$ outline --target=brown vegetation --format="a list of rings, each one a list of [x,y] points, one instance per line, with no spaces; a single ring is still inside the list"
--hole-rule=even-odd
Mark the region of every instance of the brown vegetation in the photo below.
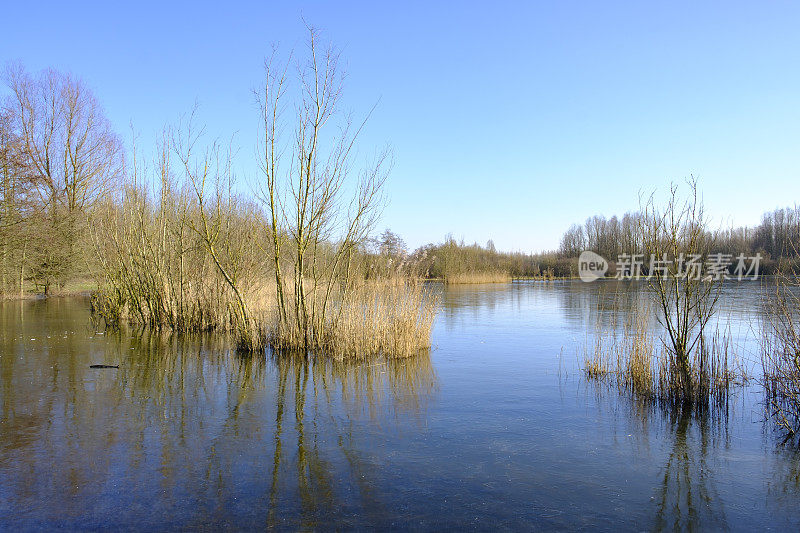
[[[642,246],[646,253],[662,261],[647,277],[652,308],[639,304],[629,311],[629,320],[619,340],[614,332],[610,343],[598,332],[593,356],[586,357],[585,370],[590,378],[614,373],[619,384],[638,395],[657,398],[689,406],[705,406],[713,399],[724,399],[731,382],[745,377],[741,368],[734,368],[729,360],[730,337],[717,333],[710,336],[707,327],[715,312],[721,289],[722,277],[706,276],[685,271],[686,266],[680,259],[695,256],[705,256],[714,245],[707,230],[702,205],[697,196],[696,182],[690,181],[688,198],[681,203],[674,186],[665,207],[659,209],[651,198],[642,210],[637,233],[642,239]],[[658,352],[654,351],[655,343],[648,323],[651,313],[661,327]]]
[[[800,314],[800,298],[798,294],[798,277],[793,274],[780,277],[771,296],[767,298],[765,307],[768,318],[765,324],[761,356],[763,372],[763,383],[766,399],[767,416],[788,436],[796,435],[800,429]]]
[[[233,331],[240,351],[255,352],[270,346],[276,350],[329,355],[335,357],[408,356],[430,346],[430,334],[437,301],[417,279],[393,268],[377,268],[391,261],[377,259],[368,251],[369,235],[379,215],[387,154],[381,154],[373,165],[354,177],[351,157],[361,126],[352,129],[348,119],[337,122],[336,106],[342,87],[334,50],[320,51],[317,32],[310,30],[310,60],[301,66],[295,81],[288,78],[289,63],[276,67],[276,59],[268,60],[261,102],[263,128],[261,176],[253,198],[240,192],[233,173],[233,149],[216,143],[203,146],[203,130],[194,126],[194,113],[181,125],[164,132],[156,160],[148,166],[133,154],[132,175],[120,195],[98,206],[93,215],[92,236],[100,265],[101,289],[93,299],[93,310],[113,326],[130,323],[179,331]],[[285,122],[281,116],[284,109],[297,109],[297,114]],[[292,140],[281,138],[293,126]],[[298,95],[290,100],[292,87]]]
[[[412,254],[409,263],[414,266],[412,271],[421,277],[444,280],[450,284],[473,283],[496,283],[507,282],[514,278],[547,279],[575,277],[577,273],[577,263],[572,259],[564,259],[557,257],[555,253],[531,254],[502,252],[497,250],[491,240],[484,247],[477,244],[468,245],[463,242],[457,242],[452,236],[448,236],[442,244],[431,244],[421,247]]]
[[[689,405],[699,408],[726,402],[731,387],[745,383],[750,379],[745,367],[733,351],[729,331],[716,331],[701,342],[699,348],[693,352],[688,375],[684,371],[673,349],[659,340],[653,324],[653,310],[647,305],[629,311],[624,325],[620,331],[614,330],[610,333],[604,333],[599,326],[591,342],[591,349],[585,349],[583,367],[585,375],[590,379],[601,380],[609,379],[620,389],[641,399],[655,401],[670,405]],[[686,398],[687,389],[691,391],[692,397]]]
[[[497,283],[506,283],[511,281],[511,277],[508,273],[499,271],[488,271],[486,272],[469,272],[453,274],[445,278],[445,281],[449,284],[474,284]]]

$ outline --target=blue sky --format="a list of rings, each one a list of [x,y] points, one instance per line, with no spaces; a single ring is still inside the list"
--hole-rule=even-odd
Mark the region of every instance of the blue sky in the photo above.
[[[348,73],[345,106],[360,115],[380,101],[361,141],[365,153],[390,144],[396,162],[386,191],[391,200],[380,224],[401,234],[412,247],[442,239],[447,234],[484,244],[491,237],[500,249],[529,251],[555,248],[565,228],[594,214],[620,214],[637,206],[640,191],[663,190],[693,174],[699,177],[706,208],[718,224],[756,224],[763,211],[794,204],[800,197],[800,4],[773,2],[550,2],[416,3],[351,2],[153,3],[38,2],[35,17],[21,1],[3,7],[4,28],[0,34],[0,61],[21,60],[31,71],[51,66],[78,74],[95,90],[116,128],[127,136],[132,123],[144,144],[150,144],[158,130],[198,103],[209,132],[224,138],[236,132],[243,171],[251,173],[257,121],[251,90],[260,82],[264,57],[277,42],[285,49],[304,47],[304,18],[341,49]]]

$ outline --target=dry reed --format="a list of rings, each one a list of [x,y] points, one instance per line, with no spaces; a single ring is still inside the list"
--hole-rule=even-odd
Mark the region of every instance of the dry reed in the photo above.
[[[786,433],[788,438],[800,432],[800,297],[798,297],[798,279],[796,275],[779,277],[774,293],[766,300],[767,319],[764,324],[761,351],[761,358],[763,373],[762,384],[764,388],[767,416],[778,428]]]
[[[374,280],[362,280],[354,283],[345,291],[333,293],[330,311],[326,314],[324,320],[309,322],[310,331],[302,331],[298,325],[302,323],[290,315],[287,320],[278,321],[277,310],[261,314],[257,321],[259,330],[265,332],[267,343],[275,349],[287,351],[303,351],[307,349],[338,359],[357,359],[377,356],[394,357],[408,357],[430,347],[430,335],[437,308],[437,298],[418,280],[407,278],[390,278]],[[311,305],[320,305],[321,294],[309,291],[305,298]],[[288,308],[293,314],[298,307],[289,304]]]
[[[640,305],[628,311],[628,317],[622,329],[606,333],[599,325],[592,341],[592,349],[585,351],[583,370],[587,378],[597,380],[607,378],[621,390],[640,398],[669,403],[688,403],[699,407],[708,406],[711,402],[722,403],[727,399],[730,386],[745,383],[749,378],[746,370],[734,353],[730,330],[717,331],[712,335],[701,338],[700,345],[693,355],[689,377],[691,381],[688,388],[683,381],[684,374],[681,370],[674,354],[663,340],[657,339],[651,326],[651,313],[647,305]],[[685,390],[692,390],[692,397],[685,397]]]
[[[153,199],[142,186],[130,185],[118,206],[110,205],[96,214],[96,227],[104,228],[93,235],[101,267],[98,281],[101,288],[92,295],[91,306],[94,315],[111,328],[129,325],[180,332],[218,331],[232,333],[242,351],[260,351],[269,346],[276,349],[324,353],[338,359],[374,356],[380,354],[391,357],[408,356],[430,346],[431,329],[436,310],[436,300],[420,281],[403,277],[387,277],[374,280],[352,280],[346,285],[337,282],[330,292],[318,290],[312,279],[306,280],[304,300],[308,309],[319,309],[326,298],[327,313],[317,313],[319,320],[300,321],[295,319],[302,308],[294,304],[291,293],[286,308],[289,314],[286,320],[279,320],[274,274],[269,270],[270,261],[260,258],[259,231],[251,212],[241,205],[232,207],[218,230],[228,256],[224,259],[237,283],[238,296],[216,267],[201,239],[192,228],[198,217],[197,208],[189,196],[165,180]],[[239,295],[250,311],[244,322],[236,311]]]
[[[449,275],[445,278],[446,283],[451,284],[475,284],[498,283],[506,283],[511,281],[511,277],[507,272],[495,271],[488,271],[486,272],[468,272]]]

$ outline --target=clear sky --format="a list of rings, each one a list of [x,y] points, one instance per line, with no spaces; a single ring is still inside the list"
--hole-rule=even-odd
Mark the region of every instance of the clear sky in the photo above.
[[[302,48],[306,35],[302,16],[341,49],[348,70],[346,107],[361,114],[380,101],[362,140],[366,150],[390,144],[396,162],[386,191],[391,199],[380,225],[400,233],[412,247],[442,239],[447,234],[484,244],[491,237],[499,249],[528,251],[555,248],[565,228],[594,214],[620,214],[637,206],[640,190],[662,189],[693,174],[699,177],[706,207],[719,223],[755,225],[764,211],[793,204],[800,198],[800,3],[777,2],[452,2],[432,6],[430,2],[250,2],[97,2],[75,2],[24,3],[7,1],[1,9],[0,61],[20,60],[32,71],[51,66],[80,75],[96,92],[117,129],[126,134],[132,122],[143,143],[151,143],[156,131],[198,102],[209,132],[224,138],[236,131],[245,170],[253,151],[257,120],[251,90],[260,82],[264,58],[275,41],[285,48]]]

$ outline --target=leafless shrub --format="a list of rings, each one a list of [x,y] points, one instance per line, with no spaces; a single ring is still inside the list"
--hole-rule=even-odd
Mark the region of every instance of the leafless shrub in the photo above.
[[[664,347],[668,352],[669,365],[664,370],[668,372],[667,390],[678,399],[688,402],[705,401],[704,390],[695,390],[696,381],[692,376],[702,371],[693,364],[697,362],[694,351],[704,339],[706,326],[714,315],[722,284],[722,276],[706,276],[688,269],[689,259],[696,258],[705,259],[710,249],[711,245],[702,203],[698,197],[696,179],[689,180],[689,195],[683,202],[679,199],[677,187],[672,187],[665,207],[659,208],[651,197],[644,207],[641,219],[644,249],[649,257],[660,263],[648,272],[649,285],[657,308],[656,316],[665,331]]]
[[[768,318],[764,327],[761,356],[766,404],[768,418],[790,437],[796,434],[800,428],[800,326],[800,304],[797,276],[793,274],[778,277],[774,290],[766,300],[766,314]]]
[[[255,187],[256,202],[237,191],[232,168],[233,149],[218,143],[202,144],[203,130],[194,126],[194,113],[180,126],[164,133],[156,162],[148,168],[134,156],[132,178],[117,202],[109,202],[96,213],[94,239],[101,267],[103,289],[93,300],[93,309],[114,326],[126,322],[181,331],[233,331],[240,351],[257,352],[269,345],[275,350],[306,354],[321,353],[338,359],[374,356],[407,356],[428,347],[437,302],[421,282],[401,272],[389,271],[383,276],[365,279],[363,249],[379,215],[388,154],[380,153],[374,163],[355,176],[351,171],[354,147],[363,124],[353,128],[349,118],[334,127],[342,80],[337,71],[338,56],[331,48],[320,54],[317,31],[310,30],[309,61],[298,66],[293,140],[281,140],[288,63],[277,71],[268,61],[261,108],[264,127],[262,183]],[[156,183],[151,192],[145,184]]]

